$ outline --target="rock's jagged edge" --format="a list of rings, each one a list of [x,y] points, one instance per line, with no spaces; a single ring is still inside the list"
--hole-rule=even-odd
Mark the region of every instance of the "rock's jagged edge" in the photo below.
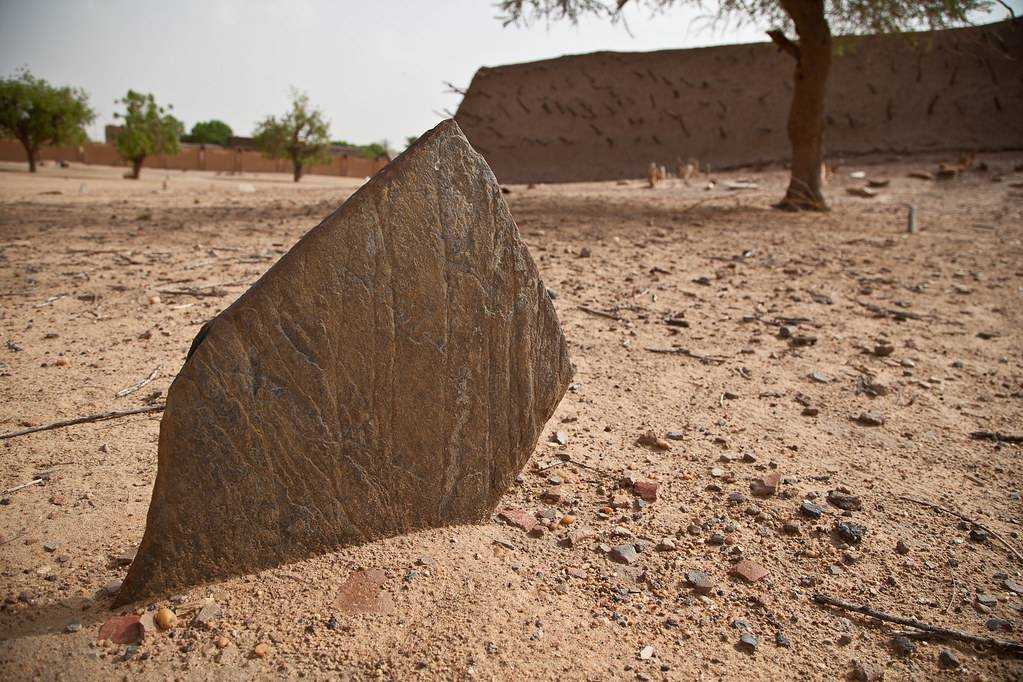
[[[297,243],[243,295],[202,329],[170,391],[161,427],[157,476],[143,541],[115,602],[119,604],[305,558],[341,547],[428,527],[485,520],[535,447],[541,431],[566,391],[573,372],[556,314],[487,163],[471,148],[455,122],[448,120],[427,133]]]

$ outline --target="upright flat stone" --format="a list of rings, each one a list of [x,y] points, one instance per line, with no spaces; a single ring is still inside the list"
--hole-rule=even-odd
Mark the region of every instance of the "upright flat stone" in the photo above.
[[[169,392],[160,432],[158,470],[143,541],[117,598],[120,604],[415,529],[484,520],[525,463],[571,379],[572,369],[556,314],[489,167],[450,120],[431,130],[302,239],[251,288],[201,330]]]

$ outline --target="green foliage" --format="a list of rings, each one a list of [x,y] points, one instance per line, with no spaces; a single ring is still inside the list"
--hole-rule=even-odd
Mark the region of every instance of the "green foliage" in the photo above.
[[[567,19],[576,23],[581,16],[588,14],[619,20],[625,6],[643,7],[653,11],[664,11],[676,6],[690,5],[699,9],[709,5],[717,8],[717,17],[726,20],[761,22],[775,26],[789,25],[787,8],[816,3],[806,0],[719,0],[715,2],[700,0],[500,0],[497,5],[502,13],[500,19],[505,23],[527,24],[536,19]],[[890,33],[921,28],[936,28],[969,23],[969,13],[990,10],[997,2],[986,0],[823,0],[825,14],[834,32],[841,33],[869,32],[874,33]]]
[[[359,145],[343,140],[333,141],[333,145],[352,148],[357,150],[362,157],[373,160],[389,154],[385,144],[381,142],[376,142],[365,145]]]
[[[329,123],[320,110],[312,107],[306,94],[292,90],[292,103],[291,110],[279,118],[272,116],[267,117],[257,125],[254,141],[268,158],[290,158],[296,168],[296,181],[303,166],[329,160]]]
[[[371,159],[375,159],[389,155],[385,144],[375,142],[364,146],[364,157]]]
[[[79,88],[51,86],[46,80],[34,76],[24,68],[12,77],[0,80],[0,135],[16,138],[23,144],[29,157],[30,170],[35,171],[35,155],[42,145],[75,145],[83,143],[87,139],[84,127],[94,120],[95,114],[88,104],[88,95]]]
[[[217,119],[212,119],[194,124],[189,135],[183,137],[182,140],[187,142],[199,144],[214,144],[222,146],[227,146],[233,133],[232,129],[225,123]]]
[[[418,135],[414,135],[405,137],[406,148],[410,147],[418,141],[419,137]]]
[[[170,107],[165,108],[158,105],[152,93],[141,93],[130,89],[125,97],[115,101],[125,107],[125,112],[114,114],[115,118],[123,120],[122,130],[117,136],[115,145],[122,158],[129,160],[139,168],[146,157],[156,154],[176,154],[180,149],[179,139],[184,131],[183,123],[167,112]]]

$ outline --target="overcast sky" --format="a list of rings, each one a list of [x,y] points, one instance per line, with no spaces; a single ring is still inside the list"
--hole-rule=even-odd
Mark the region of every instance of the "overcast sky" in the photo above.
[[[237,134],[249,134],[260,117],[286,110],[290,85],[305,91],[330,119],[332,137],[362,144],[386,138],[400,150],[405,136],[422,133],[459,104],[460,96],[445,92],[444,80],[466,88],[477,68],[601,50],[638,51],[764,40],[763,27],[751,26],[715,30],[692,8],[652,17],[645,10],[626,13],[631,35],[621,26],[590,18],[578,26],[562,23],[524,28],[501,26],[492,0],[293,0],[274,2],[263,0],[0,0],[0,73],[8,75],[21,65],[54,83],[84,86],[98,115],[89,135],[98,140],[116,108],[113,102],[130,88],[153,92],[160,103],[173,103],[175,115],[189,128],[197,121],[216,118],[226,121]],[[1023,0],[1011,1],[1019,15]],[[1003,10],[988,19],[1003,18]]]

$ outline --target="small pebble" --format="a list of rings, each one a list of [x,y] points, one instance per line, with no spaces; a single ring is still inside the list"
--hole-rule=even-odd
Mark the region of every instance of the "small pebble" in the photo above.
[[[908,637],[900,635],[896,637],[892,640],[892,646],[896,654],[900,656],[910,656],[915,650],[916,646]]]
[[[819,519],[823,514],[823,509],[809,501],[805,501],[801,504],[800,509],[801,513],[813,519]]]
[[[154,617],[154,621],[161,630],[168,630],[173,628],[178,624],[178,619],[175,613],[170,609],[164,606],[158,608]]]
[[[613,548],[610,553],[610,557],[615,561],[619,563],[630,564],[634,563],[638,557],[638,554],[634,545],[630,544],[623,544]]]
[[[861,525],[849,522],[840,521],[835,524],[835,530],[840,537],[845,541],[851,544],[859,544],[862,540],[867,531],[865,527]]]
[[[943,649],[940,653],[938,658],[939,664],[942,668],[951,669],[957,668],[961,666],[961,662],[955,653],[948,649]]]
[[[740,637],[739,646],[741,648],[749,653],[754,653],[759,643],[758,638],[753,634],[749,632],[743,632]]]

